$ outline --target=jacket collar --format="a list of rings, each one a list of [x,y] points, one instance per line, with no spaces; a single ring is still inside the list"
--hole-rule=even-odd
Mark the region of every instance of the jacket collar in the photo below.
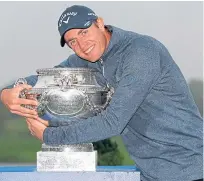
[[[106,25],[106,28],[111,32],[111,36],[108,46],[103,54],[100,59],[103,59],[101,60],[106,61],[106,59],[112,57],[110,56],[114,55],[115,51],[112,51],[113,49],[116,50],[120,45],[119,41],[120,41],[118,30],[116,27],[110,25]]]

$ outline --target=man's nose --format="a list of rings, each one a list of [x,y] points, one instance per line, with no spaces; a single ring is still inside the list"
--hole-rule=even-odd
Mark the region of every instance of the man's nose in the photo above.
[[[81,50],[84,51],[85,51],[86,46],[86,42],[83,40],[78,40],[78,44]]]

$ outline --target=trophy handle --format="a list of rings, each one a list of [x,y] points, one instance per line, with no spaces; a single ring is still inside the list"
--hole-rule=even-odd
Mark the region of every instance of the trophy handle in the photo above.
[[[43,116],[44,115],[46,111],[46,107],[48,103],[47,96],[48,91],[46,91],[42,93],[38,101],[39,103],[38,107],[37,105],[37,110],[38,116]]]
[[[94,105],[93,103],[87,94],[84,94],[84,95],[86,99],[86,101],[89,106],[91,111],[93,111],[96,115],[102,111],[102,110],[106,110],[105,109],[110,102],[113,94],[114,92],[114,88],[111,87],[111,89],[110,87],[106,97],[106,102],[102,105]]]
[[[15,82],[13,87],[15,87],[22,84],[27,84],[27,82],[25,78],[20,78]],[[22,98],[26,98],[26,95],[27,91],[28,90],[24,89],[20,92],[19,97]]]
[[[19,98],[28,99],[29,99],[27,95],[29,95],[29,93],[27,89],[23,89],[19,94]],[[27,82],[25,78],[19,78],[19,80],[18,78],[16,82],[15,82],[13,87],[15,87],[22,84],[27,84]],[[26,108],[29,109],[35,109],[35,106],[29,105],[24,105],[22,104],[21,106]]]
[[[112,96],[114,93],[114,88],[113,87],[109,87],[108,83],[107,85],[109,90],[107,94],[107,98],[105,103],[103,103],[105,104],[101,106],[103,110],[104,109],[105,109],[110,102],[112,98]]]

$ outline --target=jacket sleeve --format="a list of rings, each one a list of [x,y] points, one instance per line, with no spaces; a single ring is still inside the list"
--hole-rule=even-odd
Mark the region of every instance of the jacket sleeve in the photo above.
[[[59,126],[57,127],[49,127],[45,129],[43,136],[44,142],[47,144],[74,144],[90,142],[94,142],[108,138],[120,134],[124,129],[133,115],[137,110],[140,105],[145,99],[148,94],[154,85],[155,85],[160,74],[160,61],[159,52],[155,48],[142,46],[144,47],[129,50],[125,55],[123,61],[123,72],[121,77],[116,88],[111,101],[109,105],[106,109],[96,116],[85,119],[71,119],[69,120],[61,118],[60,119],[56,118],[50,121],[50,126]],[[72,124],[69,123],[71,120]]]
[[[32,75],[24,78],[26,79],[28,85],[31,85],[32,87],[36,84],[37,80],[37,75]],[[10,89],[14,87],[15,82],[13,83],[12,84],[7,86],[2,89],[1,88],[0,95],[1,93],[4,89]]]

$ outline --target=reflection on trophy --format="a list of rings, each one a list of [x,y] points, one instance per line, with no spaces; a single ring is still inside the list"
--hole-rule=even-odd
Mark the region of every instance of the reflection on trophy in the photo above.
[[[39,104],[37,108],[38,115],[43,118],[44,117],[51,118],[55,117],[59,118],[67,118],[67,123],[72,125],[71,118],[80,118],[86,120],[86,118],[96,115],[106,108],[109,103],[113,93],[113,89],[109,87],[103,75],[94,69],[86,68],[49,68],[47,69],[38,69],[37,72],[38,80],[35,86],[30,90],[21,92],[20,96],[28,99],[34,97],[38,100]],[[37,152],[37,171],[95,171],[97,162],[97,151],[94,150],[92,143],[88,143],[73,145],[47,145],[43,143],[41,151]],[[15,86],[19,84],[27,83],[25,79],[20,78],[16,81]],[[26,106],[27,108],[32,109],[32,106]]]

